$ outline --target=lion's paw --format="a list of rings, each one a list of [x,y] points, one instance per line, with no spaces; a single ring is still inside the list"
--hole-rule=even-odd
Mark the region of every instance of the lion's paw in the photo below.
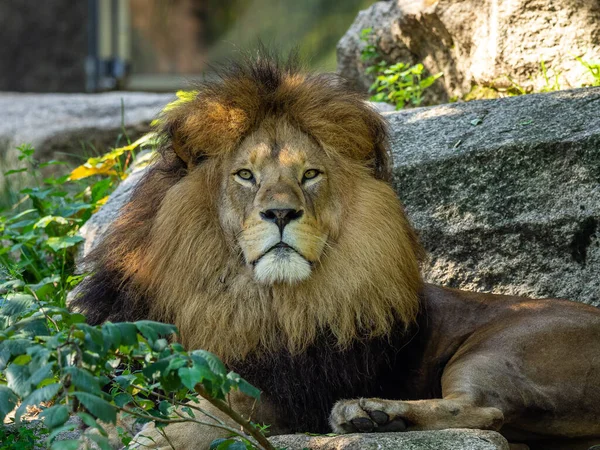
[[[394,402],[377,399],[357,399],[338,401],[333,408],[330,417],[330,423],[334,432],[343,434],[344,433],[397,432],[405,431],[407,427],[405,420],[400,416],[408,408],[403,408],[402,403],[395,401]]]

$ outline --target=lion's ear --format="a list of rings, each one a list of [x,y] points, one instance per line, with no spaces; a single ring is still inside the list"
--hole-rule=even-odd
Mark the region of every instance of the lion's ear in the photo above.
[[[169,147],[179,159],[183,161],[188,168],[190,168],[198,164],[205,159],[205,155],[201,152],[192,150],[187,143],[188,140],[181,129],[179,120],[171,120],[163,129],[168,139]]]

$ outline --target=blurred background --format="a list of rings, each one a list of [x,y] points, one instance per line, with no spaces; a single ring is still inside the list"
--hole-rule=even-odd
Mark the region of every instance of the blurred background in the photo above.
[[[358,11],[369,6],[375,0],[305,0],[297,1],[275,0],[44,0],[40,1],[0,0],[0,91],[35,92],[95,92],[118,89],[131,90],[171,91],[189,86],[189,82],[202,77],[211,63],[218,63],[242,50],[256,46],[259,39],[269,46],[275,46],[284,51],[296,46],[311,68],[318,70],[335,70],[335,44],[353,22]]]

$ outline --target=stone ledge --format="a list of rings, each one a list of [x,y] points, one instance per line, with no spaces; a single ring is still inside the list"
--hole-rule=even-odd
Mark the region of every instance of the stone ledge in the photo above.
[[[288,435],[276,436],[269,439],[277,448],[285,448],[289,450],[395,450],[399,449],[406,450],[508,450],[509,446],[507,441],[498,433],[490,431],[458,429],[435,431],[421,431],[398,433],[378,433],[342,435],[330,437],[326,436]]]

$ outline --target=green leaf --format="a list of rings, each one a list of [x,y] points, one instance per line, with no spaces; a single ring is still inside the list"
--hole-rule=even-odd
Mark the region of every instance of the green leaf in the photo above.
[[[18,173],[26,172],[29,169],[25,168],[20,168],[22,169],[16,169],[10,170],[6,172],[4,172],[4,175],[7,176]]]
[[[179,369],[178,373],[181,380],[184,386],[188,388],[189,390],[194,391],[196,385],[204,378],[202,369],[198,366],[195,365],[191,367],[184,367]]]
[[[7,382],[7,386],[17,395],[22,398],[27,396],[31,390],[29,366],[17,365],[11,364],[5,371],[5,375]]]
[[[11,389],[5,386],[0,385],[0,423],[3,423],[4,419],[16,406],[18,398]]]
[[[171,410],[174,406],[171,402],[164,400],[163,400],[158,404],[158,410],[164,415],[168,417],[171,411]]]
[[[12,364],[15,365],[24,365],[30,362],[32,358],[31,357],[30,355],[24,354],[22,355],[20,355],[12,361]]]
[[[0,314],[6,316],[10,317],[14,317],[24,313],[31,307],[35,300],[35,299],[32,295],[21,293],[15,293],[13,294],[8,294],[4,297],[4,301],[0,310]]]
[[[46,245],[51,248],[54,252],[58,252],[58,251],[63,249],[72,247],[85,239],[80,236],[62,236],[60,237],[51,237],[46,241]]]
[[[67,408],[63,405],[56,405],[46,409],[40,413],[39,418],[44,420],[45,426],[51,429],[53,429],[63,425],[67,421],[69,417],[69,413]]]
[[[100,200],[107,195],[111,187],[113,182],[111,178],[106,178],[98,182],[93,185],[91,191],[91,201],[96,202]]]
[[[26,398],[22,402],[15,414],[15,422],[20,424],[20,419],[22,415],[26,412],[27,407],[33,405],[38,405],[43,402],[49,401],[55,397],[59,390],[63,385],[59,383],[55,383],[35,390]]]
[[[137,344],[137,328],[134,323],[128,322],[122,322],[114,324],[119,329],[121,336],[121,345],[132,346]]]
[[[142,373],[148,378],[152,378],[156,376],[162,376],[166,374],[166,370],[169,363],[169,359],[163,359],[155,362],[149,365],[142,369]]]
[[[73,394],[90,413],[101,420],[108,423],[116,423],[116,408],[106,401],[94,395],[83,392],[74,392]]]
[[[53,376],[52,371],[54,367],[54,363],[52,364],[45,364],[34,372],[31,376],[29,381],[34,388],[36,387],[45,380],[52,379]]]
[[[133,401],[133,397],[130,394],[126,393],[118,393],[113,399],[114,402],[117,406],[122,407]]]
[[[101,391],[98,380],[94,376],[84,369],[72,366],[64,369],[64,373],[71,376],[71,383],[77,388],[82,391],[95,394],[100,396],[102,391]]]
[[[160,337],[166,337],[173,334],[177,332],[177,328],[173,325],[157,322],[145,320],[134,322],[140,333],[148,340],[152,342],[157,340]]]
[[[93,433],[86,433],[86,436],[90,438],[92,440],[99,446],[101,450],[111,450],[113,449],[109,442],[108,438],[104,436]]]
[[[238,387],[241,392],[253,398],[258,399],[260,398],[261,391],[257,388],[252,385],[244,379],[238,374],[234,372],[230,372],[227,376],[228,379],[233,382],[234,386]]]
[[[205,360],[208,364],[213,373],[225,377],[227,372],[225,365],[224,365],[216,355],[205,350],[196,350],[191,353],[192,360],[196,363],[196,362],[199,357]]]
[[[80,417],[84,424],[90,427],[97,429],[101,432],[106,432],[102,428],[97,422],[95,418],[89,414],[84,412],[78,412],[76,416]]]
[[[119,328],[114,323],[108,322],[102,325],[102,335],[103,333],[105,343],[109,345],[109,347],[113,349],[117,349],[121,344],[121,333]]]

